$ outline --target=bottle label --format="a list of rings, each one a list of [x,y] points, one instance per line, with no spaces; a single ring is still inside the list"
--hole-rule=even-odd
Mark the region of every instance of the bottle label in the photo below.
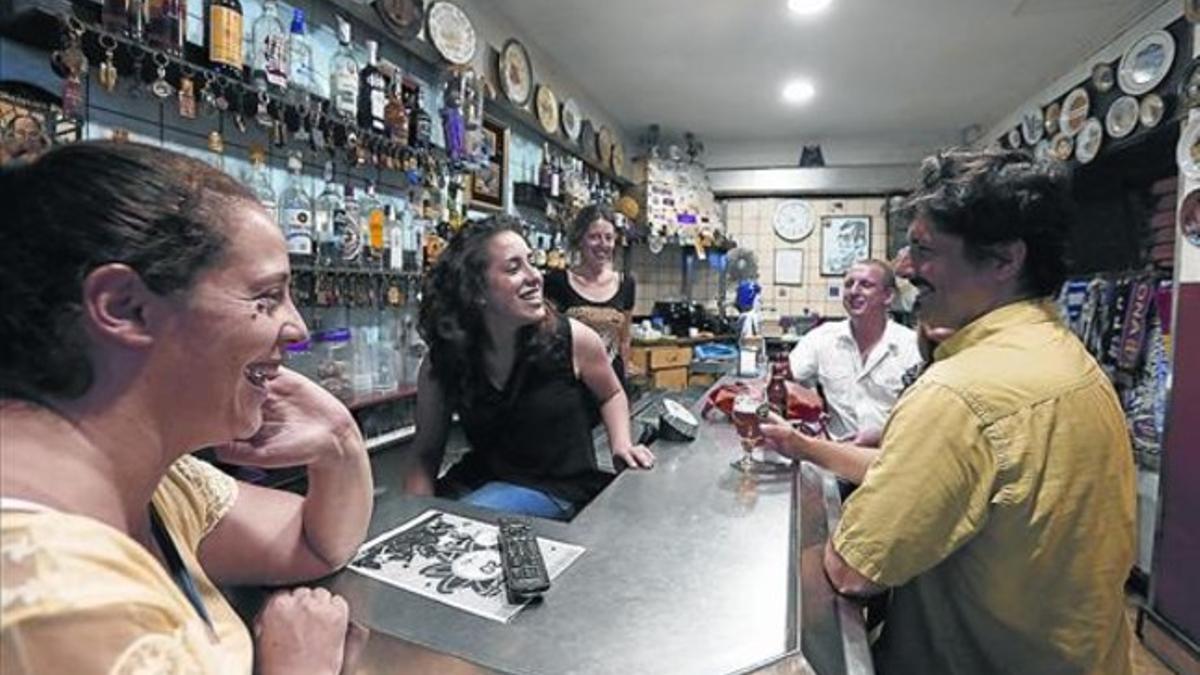
[[[269,84],[282,88],[286,87],[288,82],[288,46],[286,36],[281,33],[274,33],[265,36],[264,44],[259,46],[263,51],[263,60],[265,76]]]
[[[211,62],[223,64],[240,69],[243,64],[243,15],[230,7],[210,6],[210,33],[209,58]]]
[[[339,113],[349,116],[354,116],[356,112],[358,92],[358,78],[351,63],[347,61],[347,66],[333,72],[332,79],[332,96],[335,108]]]
[[[384,223],[385,219],[383,211],[379,209],[372,210],[368,217],[368,229],[371,248],[381,250],[384,246]]]
[[[389,267],[393,270],[399,270],[403,269],[404,252],[404,238],[402,229],[398,226],[391,228],[389,239]]]
[[[387,104],[387,99],[382,89],[373,88],[370,93],[370,111],[373,125],[382,129],[382,121],[385,116],[384,112]]]

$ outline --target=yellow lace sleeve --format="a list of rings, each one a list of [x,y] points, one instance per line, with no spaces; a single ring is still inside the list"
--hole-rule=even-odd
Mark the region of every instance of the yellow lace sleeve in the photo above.
[[[234,479],[210,464],[187,454],[172,465],[154,497],[155,503],[164,519],[173,522],[172,530],[186,538],[193,551],[199,543],[228,512],[237,499],[237,484]]]

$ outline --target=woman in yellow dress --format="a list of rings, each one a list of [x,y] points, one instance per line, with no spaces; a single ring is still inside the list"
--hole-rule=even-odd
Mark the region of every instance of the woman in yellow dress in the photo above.
[[[256,641],[217,589],[222,584],[289,584],[326,575],[346,563],[366,533],[371,511],[371,474],[362,438],[347,410],[321,388],[281,366],[284,345],[305,338],[306,329],[290,298],[288,256],[279,228],[246,188],[200,161],[141,145],[87,142],[53,150],[30,163],[0,168],[0,201],[6,209],[0,253],[0,430],[0,672],[6,673],[273,673],[337,673],[346,662],[348,628],[346,603],[323,589],[300,588],[271,597],[255,624]],[[213,445],[224,461],[270,467],[304,465],[310,485],[305,496],[239,483],[189,453]]]

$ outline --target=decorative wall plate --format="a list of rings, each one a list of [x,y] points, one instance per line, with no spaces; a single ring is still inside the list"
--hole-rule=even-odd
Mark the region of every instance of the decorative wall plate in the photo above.
[[[1140,107],[1139,115],[1142,125],[1147,128],[1152,128],[1158,125],[1164,117],[1166,105],[1163,99],[1156,94],[1152,93],[1143,97],[1140,103]]]
[[[1182,133],[1177,148],[1176,160],[1181,172],[1188,178],[1194,180],[1200,180],[1200,121],[1190,121]]]
[[[554,134],[559,128],[559,108],[557,99],[552,90],[546,84],[539,84],[537,88],[535,107],[536,116],[543,130],[550,134]]]
[[[1098,154],[1104,134],[1102,125],[1098,118],[1092,117],[1085,122],[1076,139],[1076,157],[1080,163],[1085,164],[1090,163]]]
[[[426,31],[430,41],[441,56],[454,65],[467,65],[472,61],[477,47],[477,40],[474,28],[469,18],[463,10],[456,5],[446,0],[436,0],[428,7]]]
[[[409,40],[414,39],[418,36],[423,25],[425,16],[422,0],[375,0],[373,4],[381,20],[394,36],[402,40]]]
[[[1104,93],[1110,91],[1115,84],[1115,77],[1112,65],[1107,63],[1099,63],[1094,66],[1091,75],[1091,83],[1099,93]]]
[[[612,147],[611,160],[611,168],[614,174],[618,176],[622,176],[624,172],[625,158],[623,147],[620,143],[614,142]]]
[[[613,143],[612,135],[609,129],[602,125],[597,135],[596,144],[598,158],[602,166],[609,166],[611,162]]]
[[[1188,67],[1180,81],[1178,94],[1181,102],[1188,109],[1200,106],[1200,60],[1193,60]]]
[[[561,121],[562,130],[568,139],[574,142],[578,141],[581,129],[581,124],[582,120],[578,106],[574,99],[568,98],[562,104],[560,117]]]
[[[1061,103],[1056,101],[1047,106],[1044,113],[1044,123],[1046,135],[1052,137],[1059,132],[1059,122],[1061,114]]]
[[[1082,87],[1078,87],[1069,93],[1063,102],[1059,123],[1060,130],[1068,135],[1073,136],[1079,132],[1088,119],[1090,107],[1090,99],[1086,90]]]
[[[1139,103],[1134,97],[1126,95],[1119,98],[1110,106],[1105,118],[1105,128],[1109,136],[1115,139],[1123,138],[1131,133],[1137,125],[1139,116]]]
[[[1064,132],[1060,132],[1053,140],[1051,144],[1050,155],[1053,159],[1064,162],[1071,158],[1074,148],[1074,141],[1072,137]]]
[[[1043,163],[1052,159],[1051,150],[1051,141],[1044,137],[1034,148],[1034,155],[1036,162]]]
[[[533,93],[532,70],[528,54],[523,45],[515,39],[508,39],[500,51],[498,62],[499,79],[502,90],[509,101],[519,106],[527,105]]]
[[[1188,193],[1184,198],[1179,211],[1178,220],[1181,233],[1186,241],[1192,245],[1200,247],[1200,188]]]
[[[1040,107],[1036,106],[1026,111],[1022,117],[1021,128],[1022,136],[1026,144],[1032,146],[1037,144],[1044,136],[1045,132],[1044,125],[1043,112]]]
[[[1017,149],[1022,147],[1022,132],[1020,127],[1014,127],[1007,133],[1007,144],[1010,149]]]
[[[1118,82],[1123,92],[1134,95],[1140,95],[1152,90],[1166,77],[1173,63],[1176,47],[1174,38],[1166,31],[1158,30],[1144,35],[1129,47],[1121,59],[1117,74]]]
[[[584,119],[581,123],[581,128],[578,140],[581,150],[585,157],[593,161],[598,161],[597,146],[597,135],[593,124],[590,119]]]

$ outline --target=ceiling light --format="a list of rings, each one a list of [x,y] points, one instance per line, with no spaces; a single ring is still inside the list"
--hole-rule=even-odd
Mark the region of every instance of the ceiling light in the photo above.
[[[802,15],[810,15],[818,13],[826,9],[832,4],[832,0],[788,0],[787,4],[789,9],[794,13]]]
[[[793,104],[802,104],[811,100],[815,94],[815,88],[811,81],[803,79],[790,81],[783,87],[782,96],[785,102]]]

